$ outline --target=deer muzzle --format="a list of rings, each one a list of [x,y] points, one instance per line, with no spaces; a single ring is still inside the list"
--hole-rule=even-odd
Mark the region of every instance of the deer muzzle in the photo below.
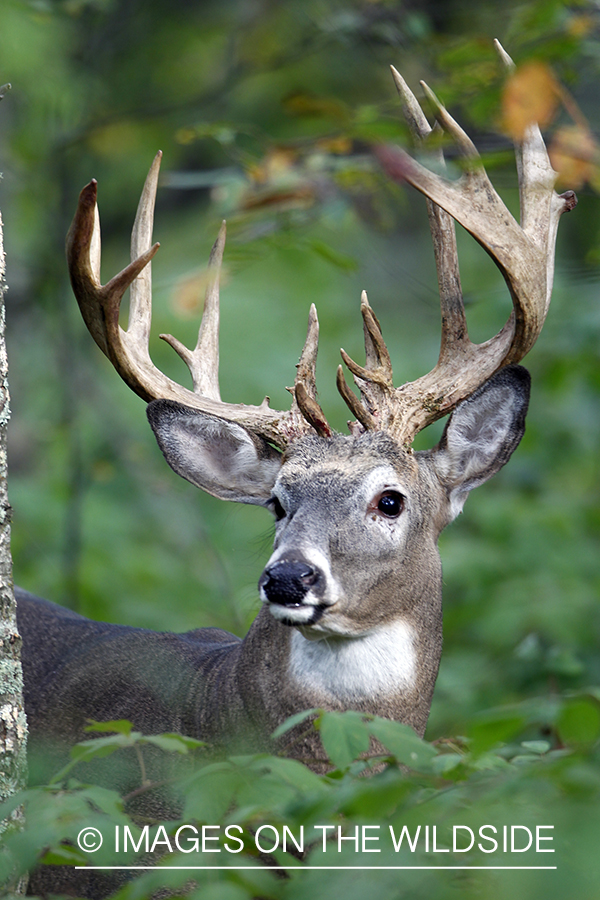
[[[278,560],[265,568],[259,582],[259,589],[262,598],[271,604],[287,607],[297,608],[305,605],[314,606],[318,604],[324,588],[324,580],[323,575],[317,567],[302,558],[286,558]]]

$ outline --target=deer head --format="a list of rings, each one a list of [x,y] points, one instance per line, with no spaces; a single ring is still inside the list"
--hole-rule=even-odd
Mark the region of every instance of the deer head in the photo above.
[[[489,478],[507,461],[523,435],[530,379],[518,363],[532,347],[544,323],[552,287],[554,248],[559,217],[577,202],[572,191],[559,196],[553,190],[555,179],[539,129],[531,125],[517,151],[522,223],[517,223],[492,186],[471,140],[424,85],[440,127],[454,140],[465,163],[461,177],[453,183],[433,173],[398,148],[382,147],[375,152],[391,177],[410,182],[427,197],[441,298],[442,332],[440,356],[433,370],[415,381],[395,388],[390,359],[378,321],[364,292],[361,299],[366,359],[360,366],[342,350],[342,360],[353,375],[360,397],[347,386],[341,365],[336,379],[339,391],[354,416],[349,436],[334,434],[317,400],[315,374],[318,334],[317,310],[311,305],[307,337],[297,369],[289,411],[271,410],[267,398],[258,406],[223,403],[218,381],[219,275],[225,242],[224,223],[211,253],[204,312],[196,346],[192,351],[170,335],[161,335],[189,366],[193,390],[177,385],[153,365],[148,350],[151,310],[150,262],[159,246],[150,242],[160,154],[154,160],[141,197],[131,243],[132,263],[104,286],[100,282],[100,244],[95,181],[83,189],[67,242],[72,286],[90,333],[127,384],[148,403],[148,419],[171,468],[195,485],[220,498],[264,505],[276,518],[274,551],[260,579],[263,633],[282,643],[268,652],[287,695],[274,712],[273,682],[262,669],[250,675],[274,722],[303,705],[355,706],[391,715],[424,730],[441,650],[441,572],[436,540],[443,527],[461,510],[469,491]],[[508,285],[514,308],[503,329],[481,345],[470,342],[461,291],[453,219],[463,225],[494,259]],[[414,140],[425,145],[432,129],[400,74],[392,72]],[[433,421],[452,413],[438,447],[414,454],[410,448],[416,434]],[[130,286],[129,327],[124,331],[118,323],[121,298]],[[513,64],[498,44],[503,63]]]

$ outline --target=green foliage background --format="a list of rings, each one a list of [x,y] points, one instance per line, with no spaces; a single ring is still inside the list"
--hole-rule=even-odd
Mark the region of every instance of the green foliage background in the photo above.
[[[517,62],[542,58],[569,89],[593,127],[598,120],[599,14],[593,2],[553,0],[497,3],[445,2],[209,0],[3,0],[0,18],[0,81],[13,84],[0,109],[0,187],[8,265],[8,319],[13,413],[10,456],[15,578],[21,586],[98,618],[171,631],[216,624],[242,635],[257,610],[256,582],[267,557],[272,524],[264,510],[231,506],[201,495],[167,469],[146,426],[143,404],[121,384],[84,329],[67,283],[62,245],[81,185],[97,177],[104,239],[103,280],[127,262],[128,236],[143,178],[157,148],[164,150],[164,180],[157,207],[153,357],[166,371],[186,379],[179,362],[157,336],[166,330],[193,344],[195,323],[189,288],[202,283],[202,271],[221,218],[228,218],[227,272],[222,297],[222,395],[229,400],[257,403],[266,395],[282,409],[303,341],[309,304],[317,301],[322,328],[318,376],[321,402],[332,424],[343,430],[346,415],[333,384],[340,346],[361,359],[360,290],[365,287],[383,326],[399,384],[432,368],[439,340],[437,294],[424,203],[416,193],[386,183],[368,151],[377,140],[407,141],[387,65],[394,63],[413,87],[424,77],[476,140],[496,185],[514,210],[518,205],[510,146],[498,129],[501,76],[490,41],[498,36]],[[572,747],[571,763],[549,763],[545,777],[561,858],[570,875],[532,886],[528,896],[566,896],[564,885],[577,876],[579,897],[596,897],[600,883],[591,861],[600,830],[595,804],[599,784],[594,745],[600,731],[595,686],[600,685],[598,527],[600,202],[585,185],[576,211],[561,222],[553,303],[542,337],[527,361],[534,381],[526,438],[508,467],[469,499],[465,512],[441,539],[445,576],[445,647],[427,738],[485,735],[480,751],[516,740],[547,740],[549,748]],[[510,307],[507,291],[490,261],[468,236],[458,235],[472,337],[483,340],[501,325]],[[459,885],[464,896],[505,896],[519,882],[464,881]],[[371,781],[361,787],[356,815],[388,816]],[[484,813],[486,801],[467,774],[462,803]],[[404,894],[391,879],[385,896],[431,896],[431,883],[418,882]],[[538,796],[520,772],[513,788],[524,809]],[[352,890],[341,874],[330,873],[325,893]],[[303,897],[315,887],[296,878],[291,896]],[[516,716],[484,713],[496,706],[521,711]]]

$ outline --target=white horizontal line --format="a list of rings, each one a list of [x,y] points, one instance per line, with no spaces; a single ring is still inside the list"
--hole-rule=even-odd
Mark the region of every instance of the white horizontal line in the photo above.
[[[471,866],[467,865],[445,866],[330,866],[323,865],[307,866],[301,865],[271,866],[166,866],[75,866],[75,869],[84,870],[152,870],[156,871],[169,870],[250,870],[256,871],[260,869],[287,870],[291,869],[312,870],[367,870],[371,871],[378,870],[556,870],[558,866]]]

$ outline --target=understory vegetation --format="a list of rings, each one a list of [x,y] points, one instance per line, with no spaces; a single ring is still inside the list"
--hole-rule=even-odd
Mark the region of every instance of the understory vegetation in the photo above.
[[[0,877],[42,863],[53,866],[106,867],[107,890],[113,900],[147,899],[161,890],[176,898],[304,898],[333,895],[342,889],[347,897],[359,899],[375,877],[380,897],[485,897],[562,898],[577,884],[578,897],[594,898],[600,874],[593,847],[600,837],[597,809],[600,786],[597,742],[600,735],[600,692],[591,691],[520,702],[475,716],[466,735],[432,743],[418,739],[408,726],[355,713],[311,712],[305,723],[319,730],[330,771],[319,776],[297,760],[263,754],[208,760],[200,742],[177,735],[142,736],[124,721],[89,726],[102,735],[74,747],[71,761],[47,786],[30,788],[25,794],[27,828],[8,836],[0,855]],[[112,789],[79,778],[82,769],[110,756],[111,781],[118,781],[119,764],[129,754],[139,764],[139,785],[125,796]],[[149,748],[185,761],[184,772],[157,783],[149,779],[144,760]],[[161,819],[144,813],[144,803],[154,793],[177,809],[177,815]],[[368,753],[372,736],[385,746],[377,753]],[[278,729],[280,735],[302,717],[298,716]]]

